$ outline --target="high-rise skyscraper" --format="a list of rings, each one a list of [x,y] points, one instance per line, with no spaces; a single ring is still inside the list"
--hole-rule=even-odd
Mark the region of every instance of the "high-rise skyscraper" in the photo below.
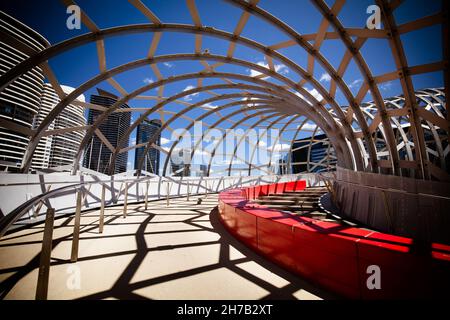
[[[76,130],[78,131],[73,131],[62,134],[54,135],[53,138],[49,163],[49,167],[54,167],[72,164],[76,154],[85,135],[85,130]],[[65,107],[63,111],[56,117],[54,124],[54,130],[71,127],[81,127],[86,125],[86,120],[84,114],[84,107],[72,103]],[[63,91],[67,94],[69,94],[75,89],[67,86],[62,86]],[[82,102],[85,102],[85,98],[83,94],[76,99]]]
[[[200,164],[199,167],[199,176],[204,177],[208,176],[207,175],[207,170],[208,166],[205,164]]]
[[[41,104],[37,114],[35,116],[33,123],[33,129],[37,129],[42,122],[56,105],[57,105],[60,100],[58,96],[50,84],[44,83],[43,87],[43,91],[41,97]],[[52,136],[45,136],[40,139],[33,155],[31,167],[37,169],[49,168],[50,152],[51,152]],[[54,130],[54,121],[48,126],[47,130]]]
[[[32,159],[32,168],[49,168],[72,164],[81,142],[85,134],[85,130],[79,130],[41,138]],[[82,127],[86,125],[83,107],[72,103],[65,107],[62,111],[49,126],[47,130],[53,130],[64,129],[72,127]],[[44,88],[41,100],[41,106],[35,120],[34,126],[38,127],[43,120],[48,114],[61,100],[50,83],[44,83]],[[62,89],[65,94],[69,94],[75,89],[61,84]],[[85,103],[85,95],[80,95],[77,100]]]
[[[293,143],[292,150],[292,162],[291,164],[293,173],[314,172],[319,172],[331,170],[334,170],[337,162],[334,150],[328,137],[324,134],[323,134],[313,136],[313,139],[310,137],[298,140]]]
[[[174,150],[172,154],[170,159],[172,171],[172,175],[175,176],[190,176],[191,174],[191,150],[187,149],[180,149],[178,150]]]
[[[145,146],[136,149],[135,154],[135,159],[134,168],[138,170],[139,163],[143,157],[145,158],[142,166],[142,170],[155,174],[159,174],[160,155],[160,151],[153,147],[148,150],[147,154],[144,154]],[[160,146],[161,135],[160,132],[157,134],[158,130],[161,128],[161,120],[155,119],[149,121],[145,120],[137,126],[136,140],[136,144],[146,143],[157,133],[155,145]]]
[[[108,147],[104,145],[98,136],[92,136],[90,144],[86,149],[83,164],[84,167],[103,173],[108,174],[112,156],[112,153]],[[126,130],[130,127],[131,117],[130,112],[113,112],[108,117],[98,128],[102,134],[106,137],[113,147],[116,148],[120,139],[124,134]],[[98,95],[91,95],[90,102],[94,104],[106,107],[112,106],[119,99],[115,95],[104,90],[97,88]],[[118,153],[115,164],[114,174],[127,171],[127,166],[128,152]],[[88,117],[88,124],[93,124],[97,118],[102,114],[102,111],[90,109]],[[124,148],[129,146],[128,140],[120,147]],[[125,103],[119,108],[130,108]]]
[[[20,127],[27,129],[31,129],[33,125],[33,119],[39,110],[44,78],[43,72],[40,67],[34,67],[11,83],[7,88],[0,93],[0,119],[5,121],[0,127],[0,169],[5,169],[5,167],[13,171],[15,167],[19,167],[21,163],[27,146],[29,142],[29,136]],[[0,11],[0,30],[2,34],[0,42],[0,76],[33,54],[46,48],[49,44],[45,38],[30,28],[8,15]]]
[[[277,174],[283,175],[281,174],[287,174],[289,173],[288,168],[288,162],[287,160],[289,155],[287,154],[283,155],[282,155],[280,159],[278,159],[279,170]]]

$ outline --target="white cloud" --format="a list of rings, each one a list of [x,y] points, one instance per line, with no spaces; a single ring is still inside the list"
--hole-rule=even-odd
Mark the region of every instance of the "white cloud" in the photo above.
[[[388,82],[383,83],[379,85],[379,88],[384,91],[388,90],[389,89],[393,86],[393,82],[392,81],[388,81]]]
[[[289,73],[289,70],[286,65],[282,64],[275,64],[274,67],[275,71],[280,74],[284,75]],[[247,70],[250,71],[250,76],[253,77],[261,75],[262,73],[258,71],[250,69]],[[263,67],[269,69],[269,64],[264,61],[260,61],[256,64]]]
[[[200,149],[196,149],[194,155],[194,157],[205,156],[203,157],[208,157],[210,156],[210,152],[209,154],[206,150]]]
[[[208,109],[216,109],[218,106],[208,103],[205,104],[201,107]]]
[[[290,150],[290,146],[289,144],[280,143],[267,147],[267,149],[270,153],[273,150],[274,153],[285,152]]]
[[[319,101],[323,100],[323,97],[315,88],[311,90],[307,89],[306,90],[315,98]]]
[[[163,137],[161,137],[160,142],[161,145],[165,145],[169,143],[171,140]]]
[[[186,101],[190,101],[193,99],[191,98],[199,95],[199,93],[197,92],[192,94],[191,94],[184,97],[184,100]],[[188,85],[183,91],[183,92],[194,89],[195,87],[191,85]]]
[[[306,91],[310,93],[313,97],[319,101],[323,100],[323,96],[314,88],[312,89],[304,88]],[[299,92],[295,92],[296,95],[303,99],[305,99],[305,97],[301,94]],[[312,104],[308,102],[311,106]]]
[[[349,88],[353,88],[357,86],[364,81],[361,79],[357,79],[353,81],[349,86]]]
[[[174,64],[173,64],[169,62],[165,62],[162,64],[168,68],[170,68],[174,67]]]
[[[264,141],[262,140],[259,141],[259,146],[262,147],[266,147],[267,145],[268,144]]]
[[[314,123],[313,123],[308,122],[303,125],[302,130],[308,131],[312,131],[316,129],[317,125]],[[301,126],[299,125],[298,124],[297,129]]]
[[[329,82],[331,80],[331,76],[327,73],[323,73],[321,76],[319,81],[322,82]]]
[[[154,83],[154,80],[151,78],[146,77],[146,78],[143,79],[143,81],[145,84],[149,84]]]
[[[323,100],[323,96],[314,88],[313,89],[303,88],[307,91],[317,100],[319,101],[319,102]],[[295,92],[295,94],[304,100],[310,105],[312,105],[303,95],[298,92]]]
[[[250,101],[261,100],[258,98],[254,97],[250,97],[246,96],[246,97],[241,98],[241,101]]]

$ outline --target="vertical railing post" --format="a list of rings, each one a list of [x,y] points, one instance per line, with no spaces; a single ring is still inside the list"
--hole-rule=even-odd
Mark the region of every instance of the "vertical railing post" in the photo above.
[[[145,210],[147,210],[148,206],[148,197],[149,185],[149,181],[147,181],[146,184],[145,202]]]
[[[208,196],[208,180],[205,179],[205,198],[209,197]]]
[[[40,262],[36,292],[36,300],[47,300],[49,279],[50,265],[52,246],[52,240],[54,221],[55,210],[53,208],[47,209],[44,232],[43,236],[42,247],[40,255]]]
[[[123,211],[123,218],[126,218],[127,214],[127,210],[128,194],[128,184],[129,183],[125,182],[124,198]]]
[[[136,182],[136,201],[139,202],[140,200],[139,186],[139,182]]]
[[[72,241],[71,262],[76,262],[78,258],[79,240],[80,225],[81,215],[82,193],[82,191],[78,189],[76,203],[76,208],[74,224],[73,236]]]
[[[169,185],[169,181],[166,181],[166,206],[169,206],[170,202],[169,204],[169,190],[170,192]]]
[[[189,187],[190,189],[189,180],[187,180],[187,201],[189,201],[190,197],[190,192]]]
[[[104,184],[102,184],[101,202],[100,214],[99,221],[99,233],[103,233],[104,223],[104,218],[105,200],[105,196],[106,188]]]

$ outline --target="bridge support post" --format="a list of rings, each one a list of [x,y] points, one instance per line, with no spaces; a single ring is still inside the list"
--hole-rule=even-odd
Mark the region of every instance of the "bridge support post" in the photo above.
[[[187,201],[189,201],[190,193],[190,189],[189,191],[190,185],[189,184],[189,180],[187,180]]]
[[[123,214],[123,218],[126,218],[127,214],[127,210],[128,196],[128,184],[126,181],[125,185],[124,196]]]
[[[148,197],[149,185],[149,181],[147,181],[146,184],[145,202],[145,210],[149,209],[148,208]]]
[[[45,226],[40,257],[40,262],[36,292],[36,300],[47,300],[50,265],[52,246],[52,240],[54,221],[55,209],[49,208],[46,213]]]
[[[170,203],[169,196],[170,189],[169,188],[169,181],[167,181],[166,184],[166,206],[168,207]]]
[[[77,194],[76,205],[76,210],[74,224],[73,236],[72,241],[71,262],[76,262],[78,258],[79,240],[80,225],[81,215],[82,195],[82,191],[78,190]]]
[[[105,193],[106,189],[104,184],[102,184],[101,202],[100,214],[99,221],[99,233],[103,233],[104,223],[104,218],[105,200]]]

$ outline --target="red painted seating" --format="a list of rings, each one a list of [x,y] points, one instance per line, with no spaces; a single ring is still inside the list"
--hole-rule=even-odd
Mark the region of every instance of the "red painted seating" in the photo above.
[[[413,240],[406,238],[358,228],[296,216],[248,202],[264,194],[300,191],[306,188],[306,181],[297,181],[229,190],[219,194],[219,209],[221,221],[229,231],[248,246],[264,255],[274,262],[305,278],[345,297],[356,299],[402,298],[435,297],[441,298],[449,295],[448,291],[450,282],[450,246],[434,243],[427,254],[415,252]],[[378,265],[381,271],[381,289],[369,290],[366,283],[369,276],[366,269],[371,265]]]

